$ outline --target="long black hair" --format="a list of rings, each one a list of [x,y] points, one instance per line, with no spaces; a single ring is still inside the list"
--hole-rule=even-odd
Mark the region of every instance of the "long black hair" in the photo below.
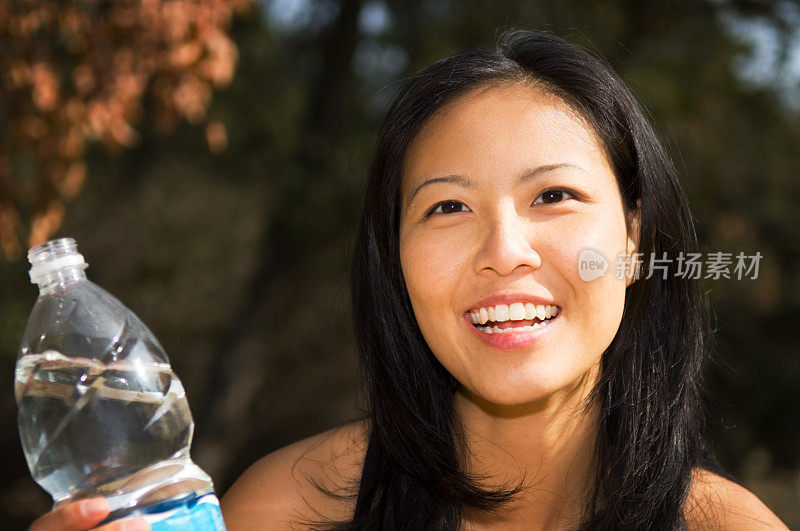
[[[462,425],[453,406],[453,379],[432,353],[417,325],[401,271],[398,234],[399,230],[401,169],[409,144],[424,124],[437,110],[472,89],[498,83],[518,82],[533,85],[562,99],[592,125],[612,165],[628,220],[641,201],[639,251],[646,257],[669,258],[667,275],[643,271],[639,279],[626,289],[624,313],[618,332],[602,356],[601,376],[589,397],[599,405],[599,423],[593,459],[594,482],[580,529],[680,529],[685,527],[684,512],[693,469],[700,468],[722,473],[703,439],[705,420],[700,368],[709,347],[709,307],[699,279],[685,278],[677,272],[678,258],[697,251],[698,244],[687,200],[669,156],[629,89],[608,64],[585,49],[546,32],[510,30],[502,34],[495,50],[475,50],[448,57],[422,70],[397,94],[384,120],[373,152],[352,260],[351,283],[352,313],[368,411],[369,438],[352,520],[338,523],[336,529],[429,530],[459,530],[467,508],[499,510],[525,487],[521,484],[486,490],[464,471],[466,445]]]

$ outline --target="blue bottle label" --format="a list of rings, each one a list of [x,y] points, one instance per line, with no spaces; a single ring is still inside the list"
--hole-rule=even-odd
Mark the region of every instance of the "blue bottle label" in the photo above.
[[[226,529],[223,521],[218,498],[212,493],[198,497],[192,498],[178,505],[161,512],[139,515],[139,517],[143,518],[151,525],[151,531],[167,531],[186,530],[209,531],[225,531]]]

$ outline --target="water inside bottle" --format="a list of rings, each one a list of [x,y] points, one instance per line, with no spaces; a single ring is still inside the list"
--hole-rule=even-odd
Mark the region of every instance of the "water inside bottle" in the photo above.
[[[188,451],[193,429],[193,423],[182,383],[172,372],[170,365],[144,357],[131,356],[107,363],[92,357],[67,356],[57,351],[49,350],[42,353],[27,353],[18,360],[15,376],[15,391],[19,405],[20,433],[30,469],[35,480],[53,495],[56,504],[71,500],[73,494],[79,493],[81,498],[98,495],[108,497],[113,510],[168,499],[174,493],[212,489],[210,478],[190,460]]]

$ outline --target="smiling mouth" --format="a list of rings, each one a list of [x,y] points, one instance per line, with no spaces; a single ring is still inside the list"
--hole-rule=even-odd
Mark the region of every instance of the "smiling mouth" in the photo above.
[[[487,334],[500,333],[519,332],[532,331],[548,325],[552,321],[558,316],[554,316],[540,321],[539,319],[508,322],[504,322],[496,323],[488,322],[483,326],[475,324],[475,328]]]
[[[535,317],[532,319],[527,319],[496,321],[488,321],[483,325],[473,322],[473,326],[482,332],[489,334],[532,331],[546,326],[560,315],[561,311],[561,307],[556,307],[554,312],[548,317],[542,319]]]

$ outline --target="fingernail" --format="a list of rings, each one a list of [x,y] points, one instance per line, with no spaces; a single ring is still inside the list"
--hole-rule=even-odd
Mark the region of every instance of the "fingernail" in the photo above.
[[[136,519],[132,520],[126,520],[120,521],[120,531],[150,531],[150,526],[145,520],[141,519]]]
[[[94,499],[86,501],[80,505],[80,510],[82,515],[86,518],[93,518],[105,514],[108,510],[108,504],[105,499],[99,498],[101,499]]]

